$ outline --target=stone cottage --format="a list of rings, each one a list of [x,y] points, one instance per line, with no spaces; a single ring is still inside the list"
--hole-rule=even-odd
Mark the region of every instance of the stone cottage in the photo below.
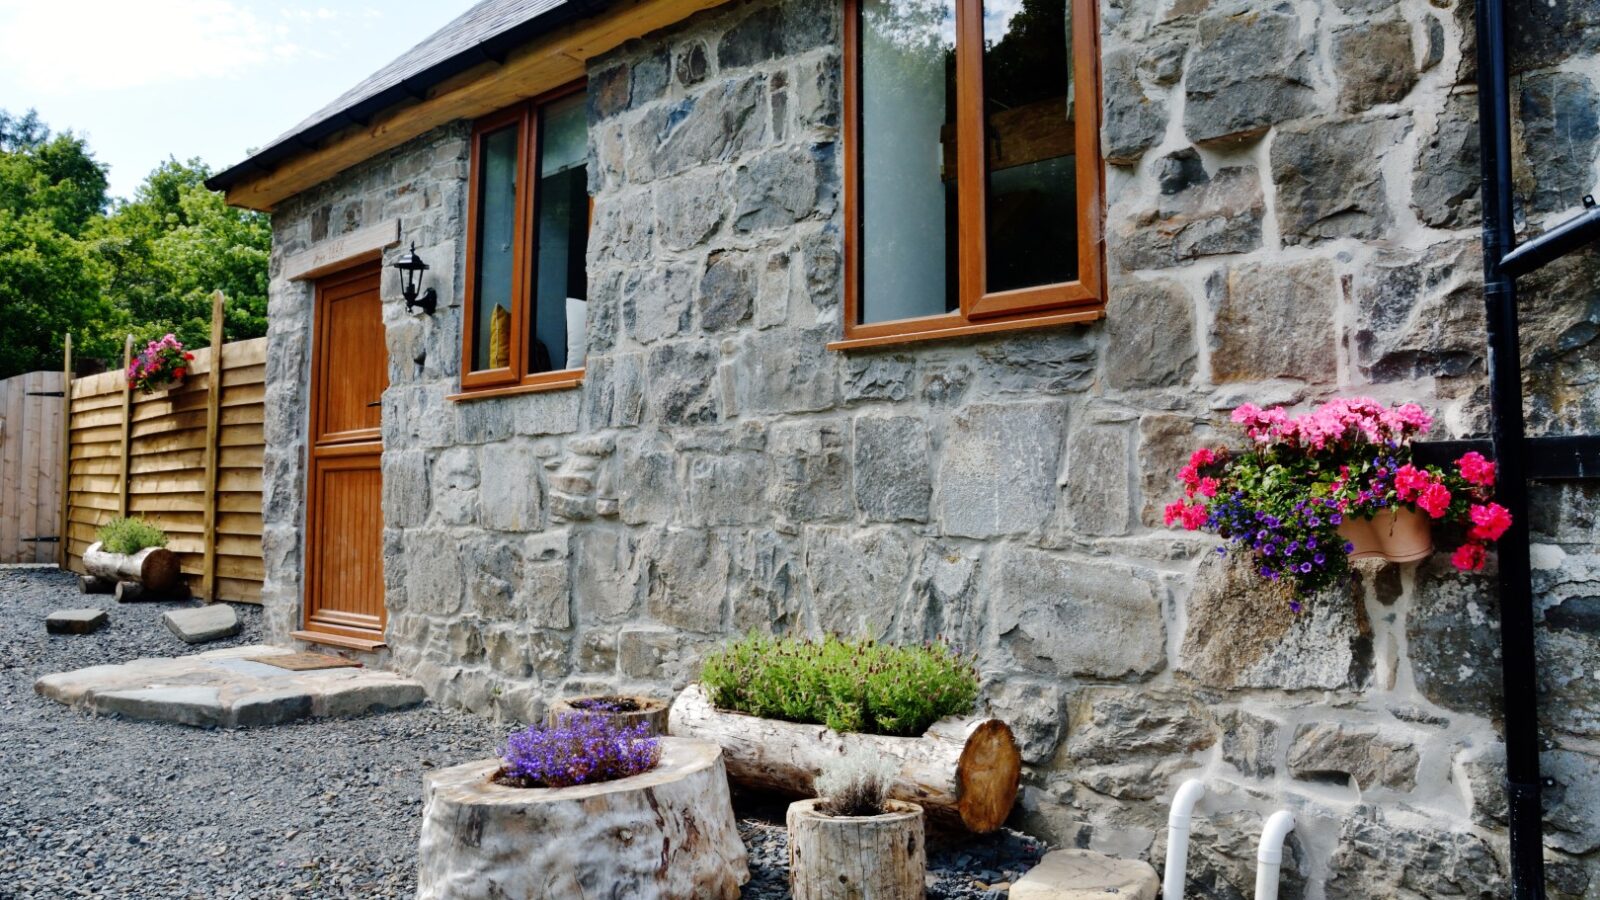
[[[1061,843],[1160,861],[1167,800],[1185,777],[1208,783],[1190,874],[1202,897],[1248,897],[1256,835],[1273,809],[1295,811],[1286,897],[1503,897],[1507,867],[1495,582],[1447,563],[1363,566],[1360,589],[1296,616],[1272,604],[1204,538],[1162,527],[1175,472],[1197,441],[1220,439],[1236,404],[1307,404],[1341,393],[1423,403],[1437,415],[1436,438],[1481,436],[1486,407],[1472,0],[487,0],[213,183],[234,203],[273,213],[264,514],[267,619],[273,638],[334,646],[420,678],[436,701],[525,720],[562,692],[680,688],[708,646],[748,630],[949,639],[979,655],[987,703],[1016,726],[1029,767],[1016,824]],[[1535,486],[1535,541],[1550,896],[1600,898],[1600,488],[1592,482]],[[1535,232],[1572,215],[1600,173],[1600,1],[1513,0],[1520,227]],[[1523,282],[1530,427],[1536,433],[1600,431],[1600,257],[1587,250]],[[394,262],[411,249],[429,267],[409,292]]]

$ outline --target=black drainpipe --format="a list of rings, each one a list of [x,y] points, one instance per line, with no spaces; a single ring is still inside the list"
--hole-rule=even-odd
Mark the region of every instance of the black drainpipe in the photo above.
[[[1476,10],[1481,167],[1482,233],[1488,349],[1491,437],[1499,474],[1496,494],[1513,516],[1513,524],[1499,543],[1499,570],[1504,722],[1512,899],[1544,900],[1544,883],[1537,688],[1529,539],[1526,449],[1518,326],[1516,276],[1502,270],[1502,259],[1515,248],[1512,175],[1511,122],[1504,0],[1478,0]]]

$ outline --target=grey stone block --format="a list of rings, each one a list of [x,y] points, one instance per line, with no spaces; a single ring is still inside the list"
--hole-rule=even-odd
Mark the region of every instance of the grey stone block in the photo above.
[[[180,639],[189,644],[204,643],[238,634],[241,626],[235,611],[227,603],[215,603],[204,606],[170,611],[163,614],[162,620],[168,629]]]
[[[47,615],[45,622],[47,633],[61,635],[75,635],[93,633],[108,624],[108,616],[105,610],[97,608],[79,608],[55,611]]]

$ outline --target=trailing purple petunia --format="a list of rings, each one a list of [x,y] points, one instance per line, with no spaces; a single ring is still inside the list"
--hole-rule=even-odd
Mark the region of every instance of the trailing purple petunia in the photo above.
[[[650,735],[647,722],[624,726],[604,716],[574,715],[561,718],[551,725],[536,725],[511,735],[502,756],[504,764],[494,777],[495,782],[508,786],[556,788],[618,780],[649,771],[660,761],[661,749],[659,740]]]

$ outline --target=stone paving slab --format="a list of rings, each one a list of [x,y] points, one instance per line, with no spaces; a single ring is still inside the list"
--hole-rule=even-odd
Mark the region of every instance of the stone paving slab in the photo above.
[[[1153,867],[1141,861],[1118,859],[1090,851],[1070,849],[1053,851],[1045,854],[1040,863],[1012,885],[1008,895],[1013,900],[1100,900],[1112,896],[1125,900],[1156,900],[1161,885]]]
[[[418,705],[426,698],[419,682],[388,672],[362,668],[340,668],[304,671],[282,669],[244,658],[294,653],[290,649],[251,644],[176,658],[148,658],[43,676],[34,683],[40,696],[95,713],[205,727],[229,728],[278,724],[303,718],[348,717]]]
[[[231,606],[225,603],[214,603],[209,605],[168,611],[163,614],[163,622],[174,635],[189,644],[196,644],[233,636],[239,633],[241,626],[237,615]]]
[[[60,610],[50,613],[45,620],[47,632],[51,634],[64,635],[88,634],[98,630],[107,624],[108,618],[106,611],[96,608],[82,608]]]

